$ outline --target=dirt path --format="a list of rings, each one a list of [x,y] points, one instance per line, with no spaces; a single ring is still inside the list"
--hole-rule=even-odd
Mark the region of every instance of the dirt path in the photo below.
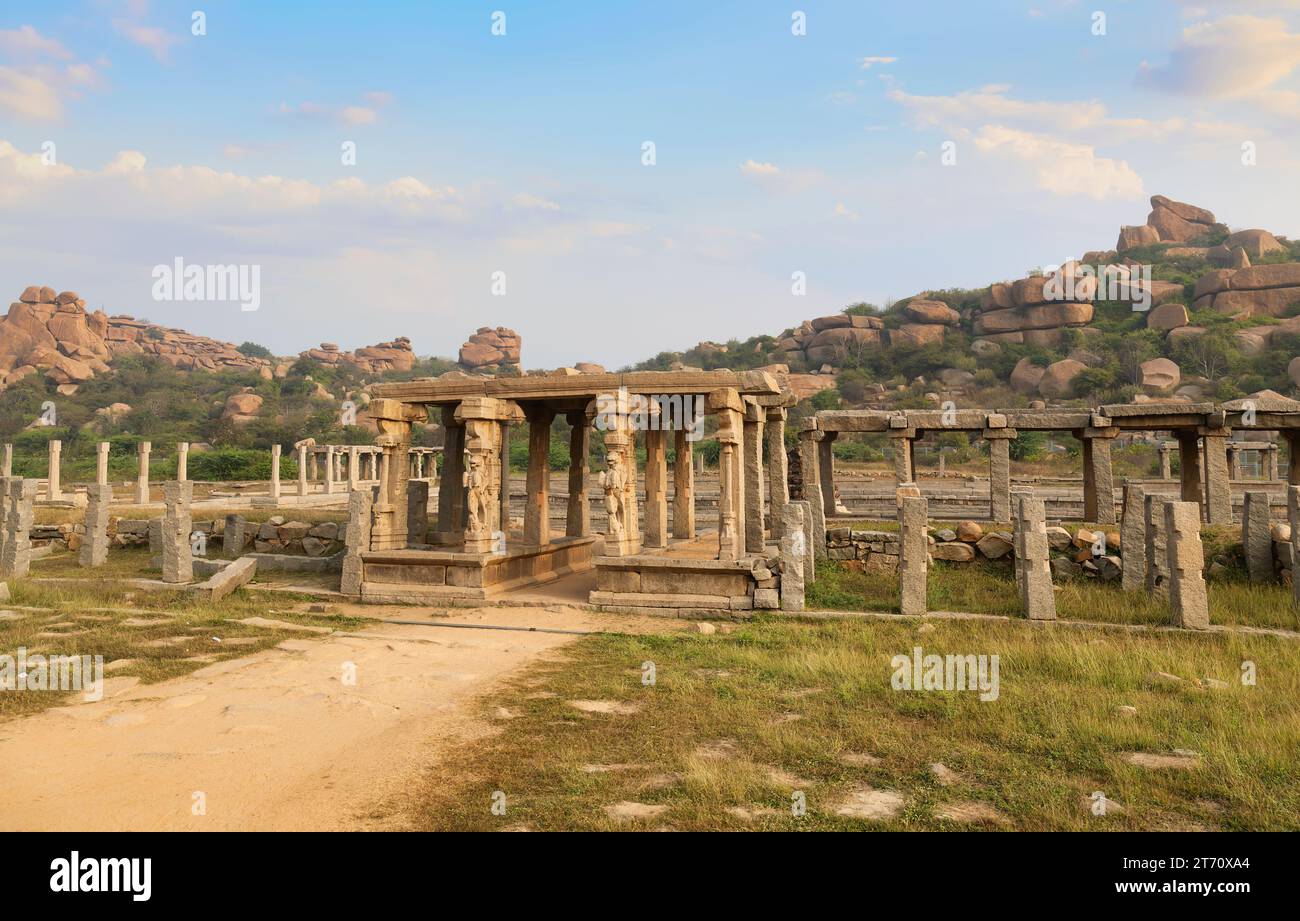
[[[579,638],[567,634],[376,624],[353,633],[289,640],[270,651],[205,667],[184,678],[151,685],[111,688],[102,702],[79,702],[0,725],[0,830],[125,830],[354,829],[402,827],[402,796],[412,780],[435,765],[447,745],[489,731],[472,705],[473,699],[516,670]],[[635,632],[672,629],[672,621],[615,617],[556,605],[544,608],[490,608],[451,612],[450,621],[576,630],[623,629]],[[387,609],[389,618],[427,619],[428,611]],[[193,815],[196,791],[204,795],[206,815]],[[344,683],[345,662],[355,664],[356,684]],[[134,679],[109,680],[125,686]]]

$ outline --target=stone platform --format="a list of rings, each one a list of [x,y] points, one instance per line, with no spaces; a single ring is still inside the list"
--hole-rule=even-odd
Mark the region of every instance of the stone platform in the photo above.
[[[549,583],[568,575],[590,569],[598,536],[556,538],[544,546],[509,546],[505,553],[467,553],[453,550],[429,549],[374,550],[361,553],[361,598],[368,601],[410,603],[491,599],[511,591]]]

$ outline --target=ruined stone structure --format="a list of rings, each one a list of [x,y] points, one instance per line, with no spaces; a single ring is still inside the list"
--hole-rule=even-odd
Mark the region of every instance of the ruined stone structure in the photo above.
[[[356,593],[367,599],[480,599],[595,567],[598,583],[589,600],[600,606],[744,610],[777,605],[779,554],[768,509],[787,507],[786,481],[771,478],[783,466],[762,461],[763,444],[782,444],[786,407],[793,399],[763,372],[567,373],[488,379],[453,373],[442,378],[378,385],[368,411],[381,430],[376,443],[383,453],[368,545],[355,551]],[[426,421],[436,410],[444,428],[445,463],[438,489],[437,520],[421,538],[421,523],[410,520],[428,505],[411,497],[410,472],[405,465],[412,423]],[[694,522],[693,429],[707,413],[716,419],[720,453],[719,529],[715,535],[698,535]],[[568,504],[563,535],[551,532],[549,451],[552,423],[560,416],[571,426]],[[511,530],[506,512],[509,426],[528,426],[529,459],[522,529]],[[590,533],[588,446],[593,434],[603,440],[607,467],[595,477],[608,523],[602,536]],[[646,469],[638,476],[637,441],[645,450]],[[674,456],[671,481],[667,470],[670,435]]]
[[[19,477],[7,477],[0,481],[0,525],[0,580],[26,577],[29,573],[32,553],[30,534],[33,522],[33,507],[38,485],[36,481]]]
[[[112,488],[105,484],[95,484],[88,487],[88,501],[85,517],[85,532],[79,554],[79,565],[83,567],[99,567],[107,562],[109,540],[108,536],[109,510],[112,499]]]
[[[172,583],[187,583],[193,581],[193,560],[191,546],[192,518],[191,507],[193,484],[189,482],[169,481],[163,487],[165,511],[161,524],[162,581]]]
[[[1204,560],[1200,529],[1201,523],[1196,504],[1189,502],[1169,502],[1164,505],[1168,568],[1170,578],[1169,597],[1173,624],[1187,629],[1206,629],[1209,625],[1208,599],[1202,572]]]
[[[1029,620],[1056,620],[1056,608],[1049,559],[1049,547],[1046,526],[1045,504],[1042,499],[1022,495],[1017,497],[1015,528],[1015,556],[1016,578],[1023,611]]]
[[[927,612],[927,573],[929,562],[928,514],[926,500],[917,496],[902,496],[900,500],[899,522],[900,526],[900,561],[899,566],[900,610],[903,615],[924,616]]]

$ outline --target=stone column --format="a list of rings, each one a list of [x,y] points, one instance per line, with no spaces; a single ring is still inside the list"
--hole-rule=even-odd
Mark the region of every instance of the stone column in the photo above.
[[[279,443],[271,445],[271,464],[269,488],[269,498],[278,503],[281,497],[281,472],[280,468],[282,455],[282,447]]]
[[[406,549],[408,540],[408,505],[405,457],[410,444],[412,423],[426,421],[426,410],[421,406],[410,405],[391,398],[379,398],[371,401],[367,408],[367,413],[377,426],[379,433],[375,440],[383,452],[379,491],[373,507],[371,548],[377,550]]]
[[[832,432],[823,432],[818,444],[817,456],[818,472],[818,481],[821,488],[824,512],[827,519],[835,516],[837,507],[835,498],[834,477],[834,464],[833,445],[838,433]]]
[[[0,580],[24,578],[30,573],[31,553],[30,533],[34,516],[34,504],[38,485],[36,481],[19,477],[9,477],[3,481],[7,487],[3,499],[4,537],[3,546],[0,550]]]
[[[890,428],[888,434],[891,439],[896,486],[915,483],[914,444],[917,430],[907,427],[907,419],[901,415],[889,418]],[[803,471],[805,482],[808,477],[808,469],[805,464]]]
[[[805,605],[805,558],[809,553],[805,533],[805,518],[802,503],[792,502],[785,505],[782,510],[784,520],[780,530],[781,610],[790,613],[802,611]]]
[[[1161,479],[1167,481],[1172,479],[1171,456],[1169,443],[1163,442],[1158,445],[1158,452],[1160,467],[1160,475]]]
[[[1292,603],[1295,610],[1300,610],[1300,578],[1298,578],[1300,566],[1300,486],[1287,486],[1287,501],[1288,517],[1291,533],[1292,583]]]
[[[787,413],[786,407],[766,407],[766,438],[768,455],[767,478],[767,489],[769,496],[770,521],[769,528],[772,537],[779,540],[784,532],[785,508],[789,501],[788,464],[785,446],[785,424]]]
[[[1242,541],[1250,581],[1254,583],[1272,582],[1274,578],[1269,492],[1252,490],[1246,493],[1242,521]]]
[[[1115,500],[1111,456],[1111,447],[1117,431],[1109,426],[1087,428],[1082,432],[1084,479],[1084,518],[1087,522],[1099,524],[1115,524]],[[1101,420],[1094,416],[1094,422]]]
[[[110,448],[110,442],[99,442],[97,446],[96,469],[96,484],[103,486],[108,485],[108,467]]]
[[[501,454],[504,421],[522,421],[522,416],[517,407],[507,401],[486,397],[472,397],[464,400],[455,410],[455,419],[464,426],[464,472],[465,500],[464,551],[468,553],[500,553],[505,551],[504,540],[497,537],[503,533],[499,526],[502,467]]]
[[[1230,480],[1240,480],[1242,475],[1241,472],[1241,450],[1230,440],[1226,446],[1228,470]]]
[[[363,571],[361,554],[369,550],[372,535],[373,494],[370,488],[354,490],[349,496],[347,521],[345,531],[345,553],[342,566],[341,593],[352,596],[360,596]]]
[[[428,481],[419,477],[409,480],[407,488],[408,506],[407,514],[408,546],[422,549],[427,543],[429,487]]]
[[[1206,429],[1202,430],[1204,442],[1205,465],[1204,469],[1205,483],[1205,509],[1206,521],[1211,524],[1231,524],[1233,520],[1230,474],[1227,456],[1228,439],[1231,433],[1226,429]]]
[[[1170,500],[1162,496],[1148,494],[1144,496],[1145,552],[1147,567],[1145,584],[1147,593],[1153,597],[1168,598],[1167,543],[1164,507]]]
[[[58,500],[62,498],[60,473],[61,461],[61,451],[62,445],[61,440],[51,439],[48,444],[47,500]]]
[[[318,467],[317,452],[314,444],[309,448],[307,457],[308,465],[308,479],[315,481],[318,477]]]
[[[360,480],[359,459],[359,452],[357,446],[349,446],[347,456],[347,479],[349,492],[358,488]]]
[[[905,616],[924,616],[927,612],[927,572],[929,551],[928,522],[928,506],[924,497],[904,496],[900,498],[900,561],[899,565],[900,611]]]
[[[109,510],[112,499],[112,488],[106,484],[95,483],[87,488],[88,500],[84,522],[85,532],[79,554],[79,566],[88,568],[101,566],[106,563],[108,551],[108,534]]]
[[[298,469],[297,473],[298,493],[299,497],[305,497],[308,493],[307,459],[308,455],[308,446],[300,444],[297,448],[298,458]]]
[[[668,546],[668,528],[666,444],[668,434],[663,429],[652,427],[646,430],[644,439],[646,452],[645,472],[644,476],[645,484],[645,547],[649,549],[662,549]]]
[[[990,453],[990,486],[991,520],[995,522],[1011,522],[1012,514],[1010,466],[1010,444],[1017,436],[1016,429],[1002,428],[986,428],[983,432],[983,436],[988,442]]]
[[[1121,586],[1124,591],[1137,592],[1146,590],[1147,573],[1146,534],[1146,495],[1143,487],[1125,482],[1123,489],[1123,507],[1121,523]]]
[[[225,518],[222,546],[222,551],[225,556],[232,558],[236,558],[242,555],[244,548],[248,541],[248,521],[240,514],[228,514]]]
[[[765,547],[765,512],[764,475],[762,458],[765,411],[754,403],[746,403],[742,434],[743,440],[742,446],[744,483],[745,519],[744,545],[747,553],[763,554]],[[833,479],[833,463],[831,475]]]
[[[192,528],[191,507],[193,483],[168,480],[163,486],[165,510],[162,522],[161,542],[162,558],[162,581],[169,583],[187,583],[193,580],[191,537]]]
[[[511,495],[510,472],[511,468],[510,449],[510,426],[508,422],[501,422],[500,477],[500,492],[499,505],[500,509],[499,528],[502,533],[508,533],[510,528]]]
[[[567,415],[566,420],[571,426],[567,513],[566,522],[566,537],[584,537],[590,534],[590,508],[587,494],[590,433],[585,412],[574,412]]]
[[[1181,501],[1201,503],[1202,479],[1199,440],[1195,432],[1180,431],[1175,434],[1178,440],[1180,463]]]
[[[1210,622],[1206,589],[1202,574],[1204,560],[1200,529],[1199,507],[1193,502],[1168,502],[1164,507],[1166,527],[1168,571],[1170,578],[1169,595],[1173,625],[1185,628],[1201,630],[1208,628]]]
[[[12,469],[13,447],[12,443],[5,443],[3,446],[3,459],[0,463],[0,476],[7,478],[12,476]]]
[[[674,431],[674,468],[673,537],[679,539],[693,539],[695,535],[694,478],[694,467],[692,463],[693,443],[690,438],[690,431],[684,427]]]
[[[1045,500],[1022,495],[1018,496],[1014,534],[1016,576],[1023,610],[1029,620],[1056,620],[1056,611],[1049,559],[1049,546],[1046,529]]]
[[[812,429],[804,429],[799,433],[800,457],[803,496],[805,501],[809,502],[811,537],[811,558],[819,561],[826,558],[825,534],[826,528],[820,481],[818,476],[817,443],[822,433]],[[809,420],[805,425],[810,423],[815,425],[815,421]]]
[[[710,411],[717,413],[719,420],[717,435],[719,443],[719,560],[737,560],[744,554],[745,540],[743,480],[743,402],[735,389],[724,389],[709,393],[707,405]]]
[[[803,510],[804,543],[806,548],[804,555],[804,582],[805,586],[812,584],[815,579],[816,567],[816,561],[814,550],[812,503],[808,500],[799,500],[795,502],[792,501],[792,505],[797,505]],[[825,544],[824,538],[821,543]]]
[[[1279,480],[1279,448],[1277,444],[1271,444],[1266,452],[1267,470],[1266,477],[1269,482],[1275,482]]]
[[[464,529],[464,492],[464,448],[465,430],[463,425],[455,419],[455,406],[443,406],[442,411],[442,424],[444,432],[444,464],[439,489],[437,529],[441,534],[450,535],[457,534]]]
[[[323,489],[324,494],[333,494],[335,490],[335,478],[334,474],[335,450],[333,446],[325,446]]]
[[[1300,485],[1300,430],[1284,430],[1282,434],[1288,446],[1287,484],[1292,485]]]
[[[149,458],[151,451],[151,443],[147,441],[142,441],[137,446],[139,465],[135,496],[135,505],[146,505],[149,501]]]
[[[554,411],[542,406],[525,410],[528,426],[528,461],[524,513],[524,541],[531,545],[542,546],[550,543],[549,492],[550,473],[549,462],[550,440]]]
[[[188,454],[190,446],[188,442],[181,442],[176,444],[177,454],[177,481],[188,481]]]

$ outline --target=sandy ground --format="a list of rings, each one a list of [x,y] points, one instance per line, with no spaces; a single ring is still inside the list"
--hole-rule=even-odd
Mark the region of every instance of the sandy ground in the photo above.
[[[288,640],[273,650],[205,667],[187,677],[146,686],[111,676],[103,701],[77,703],[0,724],[0,830],[309,830],[402,828],[404,795],[418,777],[436,776],[439,754],[452,744],[493,730],[481,719],[474,699],[517,670],[578,639],[576,635],[376,623],[353,632]],[[451,611],[445,621],[572,630],[662,631],[680,626],[671,620],[601,615],[553,603],[544,607],[490,608]],[[369,615],[428,621],[428,609],[367,609]],[[343,681],[345,663],[355,664],[355,685]],[[195,815],[195,793],[202,793],[206,814]]]

